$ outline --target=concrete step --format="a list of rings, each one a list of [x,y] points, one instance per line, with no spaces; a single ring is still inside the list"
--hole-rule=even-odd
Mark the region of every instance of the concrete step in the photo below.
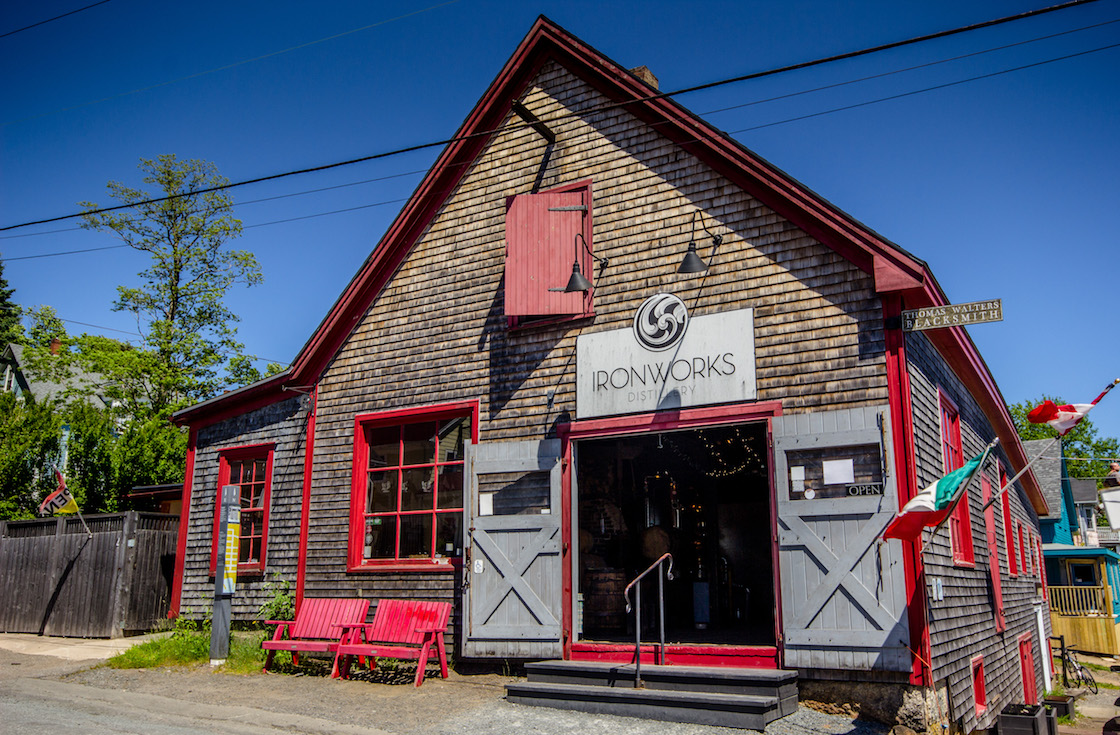
[[[774,696],[780,699],[797,698],[797,672],[789,670],[647,665],[642,666],[640,672],[644,688],[651,689],[766,696]],[[530,682],[633,688],[635,669],[634,665],[605,662],[555,660],[525,664],[527,676]]]
[[[608,714],[653,720],[761,730],[770,722],[790,714],[798,708],[796,694],[790,699],[768,696],[660,689],[526,681],[507,685],[507,700],[514,703],[580,711],[596,714]]]

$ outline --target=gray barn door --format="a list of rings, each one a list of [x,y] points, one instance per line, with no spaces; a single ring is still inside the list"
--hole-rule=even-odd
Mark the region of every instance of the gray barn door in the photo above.
[[[559,440],[537,441],[486,442],[469,446],[466,454],[468,493],[464,597],[464,632],[460,654],[465,657],[505,657],[528,658],[557,657],[562,654],[561,635],[562,570],[561,565],[561,472]]]
[[[898,509],[888,408],[868,408],[790,415],[774,418],[773,425],[785,667],[906,671],[911,667],[903,564],[900,541],[880,542],[881,533]]]

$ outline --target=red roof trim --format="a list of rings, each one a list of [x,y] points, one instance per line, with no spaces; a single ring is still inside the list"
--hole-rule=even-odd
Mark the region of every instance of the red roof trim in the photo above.
[[[620,66],[541,15],[498,74],[372,252],[297,357],[284,382],[315,384],[379,292],[383,289],[469,167],[457,164],[473,160],[493,136],[484,133],[497,127],[541,67],[552,59],[646,122],[782,216],[875,278],[879,293],[903,292],[911,308],[948,303],[925,263],[894,245],[667,97],[650,98],[651,88]],[[1013,463],[1026,463],[1002,398],[974,345],[958,327],[929,333],[936,344],[981,403]],[[241,410],[248,395],[236,393],[176,414],[176,422],[193,424],[196,418],[209,422]],[[1032,474],[1023,479],[1036,510],[1046,503]]]

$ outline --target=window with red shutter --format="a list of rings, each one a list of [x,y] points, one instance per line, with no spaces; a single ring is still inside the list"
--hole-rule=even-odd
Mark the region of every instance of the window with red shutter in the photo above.
[[[535,317],[578,317],[592,314],[592,291],[566,293],[562,291],[572,276],[574,263],[578,262],[581,274],[594,284],[601,274],[593,270],[591,212],[591,183],[587,181],[535,194],[516,195],[508,198],[505,227],[506,247],[504,301],[506,315],[516,324]]]
[[[967,486],[963,495],[957,503],[950,517],[950,538],[954,562],[961,565],[974,565],[974,552],[971,527],[969,495]],[[940,400],[941,424],[941,441],[943,453],[944,473],[947,474],[963,465],[963,452],[960,431],[959,414],[956,407],[942,394]]]
[[[983,656],[977,656],[971,660],[971,675],[975,709],[975,713],[978,719],[987,709],[986,686],[984,678],[984,669]]]
[[[1009,490],[1001,495],[1001,500],[1003,508],[1004,529],[1007,549],[1009,573],[1012,577],[1018,575],[1018,566],[1014,527],[1011,515],[1011,491]],[[1008,479],[1004,468],[1000,465],[1000,488],[1005,487]]]
[[[997,632],[1005,630],[1005,620],[998,551],[998,541],[996,527],[996,512],[994,505],[988,507],[984,510],[990,574],[992,583],[995,626]],[[981,481],[982,497],[986,506],[991,497],[992,490],[990,481],[986,475],[981,475]]]

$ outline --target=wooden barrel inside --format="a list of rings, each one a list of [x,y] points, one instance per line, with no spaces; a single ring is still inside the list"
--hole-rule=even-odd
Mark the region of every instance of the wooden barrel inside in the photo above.
[[[625,632],[626,626],[625,602],[623,595],[626,583],[625,573],[621,570],[609,569],[595,569],[586,571],[583,599],[584,629],[585,636],[592,636],[596,634]]]

